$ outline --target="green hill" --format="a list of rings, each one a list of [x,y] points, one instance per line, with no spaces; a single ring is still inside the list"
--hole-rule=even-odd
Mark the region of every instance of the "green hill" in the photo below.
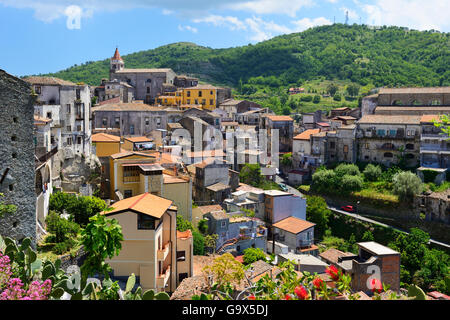
[[[155,67],[170,67],[178,74],[188,74],[199,77],[202,81],[231,86],[242,92],[242,85],[258,85],[270,88],[284,88],[291,85],[301,85],[305,82],[320,78],[326,80],[343,80],[356,83],[362,86],[433,86],[450,85],[450,33],[441,33],[433,31],[422,32],[399,27],[382,27],[377,29],[362,25],[350,25],[337,24],[317,27],[302,32],[279,36],[253,45],[223,49],[214,49],[183,42],[171,44],[123,56],[126,68]],[[69,68],[50,75],[77,82],[83,82],[93,85],[99,85],[101,78],[108,78],[109,57],[103,61],[91,62]]]

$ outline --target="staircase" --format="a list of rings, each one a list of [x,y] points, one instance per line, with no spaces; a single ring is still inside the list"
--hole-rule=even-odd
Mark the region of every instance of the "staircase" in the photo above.
[[[233,239],[226,240],[216,252],[218,254],[222,254],[226,248],[231,246],[238,242],[238,238],[231,238]]]

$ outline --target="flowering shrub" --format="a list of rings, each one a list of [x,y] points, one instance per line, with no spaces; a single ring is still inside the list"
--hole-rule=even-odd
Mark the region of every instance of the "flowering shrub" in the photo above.
[[[11,268],[10,259],[7,255],[3,255],[0,251],[0,291],[9,280],[12,274]]]
[[[8,282],[4,291],[0,293],[0,300],[47,300],[49,295],[51,291],[51,280],[48,279],[41,283],[38,281],[34,281],[29,285],[28,290],[24,289],[26,287],[19,278],[11,278]]]

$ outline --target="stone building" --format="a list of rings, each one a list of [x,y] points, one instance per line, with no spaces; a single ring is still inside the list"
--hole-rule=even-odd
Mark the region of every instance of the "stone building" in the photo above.
[[[0,124],[0,173],[0,192],[5,195],[0,200],[6,204],[13,204],[18,208],[14,214],[5,214],[0,220],[0,234],[19,240],[29,236],[35,246],[36,242],[36,205],[35,182],[35,162],[33,134],[34,114],[33,107],[34,101],[30,84],[11,75],[0,69]]]
[[[41,117],[48,118],[53,120],[51,126],[52,130],[51,143],[57,145],[62,152],[59,156],[63,159],[68,159],[72,158],[76,155],[80,156],[84,155],[88,157],[90,155],[91,133],[91,105],[90,90],[88,85],[81,85],[53,77],[37,77],[34,76],[23,79],[31,84],[34,91],[37,95],[37,99],[34,108],[34,113]]]
[[[117,47],[114,55],[110,60],[110,80],[116,79],[120,82],[124,82],[133,87],[135,91],[134,94],[136,100],[142,100],[148,104],[153,104],[157,96],[164,94],[164,84],[174,84],[174,82],[176,75],[172,69],[168,68],[158,68],[134,69],[124,68],[124,62],[119,53]]]
[[[259,129],[267,129],[267,141],[270,145],[271,138],[274,130],[278,130],[278,134],[279,142],[278,151],[283,153],[292,151],[292,142],[294,129],[293,126],[294,120],[289,116],[282,116],[265,114],[260,118]],[[270,150],[269,145],[267,150]]]
[[[93,96],[97,96],[97,103],[99,103],[113,99],[118,97],[118,102],[122,102],[126,103],[134,101],[134,88],[126,82],[121,82],[115,79],[109,81],[106,79],[102,79],[101,85],[94,88],[93,92]]]
[[[403,157],[407,166],[414,166],[419,163],[420,147],[420,120],[421,116],[409,116],[397,115],[388,117],[380,115],[364,115],[357,123],[356,136],[358,140],[358,146],[357,157],[359,161],[381,163],[387,166],[398,164]]]
[[[94,121],[93,122],[94,130],[97,131],[101,128],[112,129],[119,129],[120,136],[128,135],[133,136],[146,136],[152,131],[158,129],[165,129],[167,126],[167,113],[163,108],[151,106],[140,103],[112,103],[98,106],[92,108]]]
[[[434,192],[427,194],[421,194],[414,197],[414,210],[419,218],[421,214],[425,215],[425,221],[434,221],[443,223],[450,224],[450,188],[445,191],[441,192]]]
[[[422,167],[435,168],[450,168],[450,142],[447,135],[443,134],[441,128],[435,126],[434,121],[440,122],[440,117],[437,115],[423,115],[420,120],[421,129],[420,144],[420,163]]]

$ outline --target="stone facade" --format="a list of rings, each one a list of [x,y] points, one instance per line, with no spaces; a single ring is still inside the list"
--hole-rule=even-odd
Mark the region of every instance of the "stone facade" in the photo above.
[[[34,145],[33,136],[33,107],[34,99],[31,93],[31,88],[29,84],[0,70],[0,124],[0,172],[0,192],[5,195],[0,200],[8,204],[14,204],[17,208],[16,212],[0,218],[0,234],[20,240],[26,237],[31,237],[34,246],[36,242],[36,218],[35,169]]]

